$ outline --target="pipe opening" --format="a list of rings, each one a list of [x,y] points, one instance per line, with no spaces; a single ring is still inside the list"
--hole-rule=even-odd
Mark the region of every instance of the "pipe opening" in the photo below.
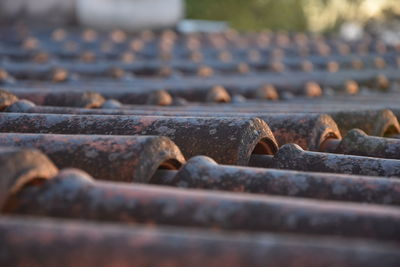
[[[254,149],[250,157],[249,161],[248,166],[253,167],[257,167],[266,168],[271,167],[273,160],[274,156],[277,152],[277,148],[273,142],[268,138],[263,138],[257,144]]]
[[[319,148],[319,152],[334,153],[335,153],[337,149],[341,142],[341,140],[336,138],[328,138],[322,142]]]
[[[181,162],[175,159],[169,159],[160,164],[154,175],[150,178],[149,184],[161,185],[165,185],[171,183],[175,177],[178,171],[182,166]]]
[[[383,134],[383,137],[392,138],[398,138],[398,137],[400,134],[399,130],[398,129],[398,128],[393,125],[390,125],[385,131]]]
[[[273,155],[277,153],[277,149],[273,142],[268,138],[264,138],[260,140],[255,147],[252,152],[252,155]]]
[[[13,213],[14,210],[18,207],[19,203],[19,199],[18,195],[21,194],[27,189],[34,187],[39,187],[47,182],[49,180],[44,178],[39,177],[31,180],[23,185],[18,191],[13,193],[9,195],[3,206],[4,207],[0,207],[2,213]]]
[[[22,189],[26,187],[38,187],[42,185],[48,181],[48,179],[42,178],[37,178],[33,179],[25,184]]]
[[[165,161],[159,165],[158,170],[178,170],[182,167],[182,163],[175,159],[170,159]]]
[[[318,149],[319,152],[334,153],[338,147],[340,143],[342,138],[338,137],[335,133],[331,132],[327,132],[323,137]]]

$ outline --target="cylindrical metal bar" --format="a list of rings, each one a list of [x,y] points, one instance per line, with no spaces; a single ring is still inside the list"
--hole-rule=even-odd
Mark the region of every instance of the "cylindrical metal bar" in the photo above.
[[[226,267],[253,266],[301,266],[306,265],[310,267],[331,266],[357,266],[372,267],[376,266],[397,267],[400,260],[400,255],[397,244],[353,239],[338,239],[304,236],[295,236],[271,234],[257,235],[212,232],[196,230],[186,231],[181,229],[165,228],[158,228],[128,227],[120,225],[85,223],[59,220],[50,220],[15,217],[0,217],[0,246],[2,250],[0,257],[0,266],[12,266],[39,265],[45,267],[49,267],[61,264],[65,266],[111,266],[115,265],[154,266],[172,265],[177,267],[194,266]]]
[[[134,135],[153,135],[170,137],[178,146],[186,158],[198,155],[204,155],[212,157],[220,164],[247,165],[252,154],[275,154],[277,146],[274,136],[266,123],[258,118],[204,118],[182,117],[176,118],[172,117],[128,116],[61,115],[45,114],[27,114],[1,113],[0,118],[0,132],[43,133],[76,134]]]
[[[166,137],[138,136],[110,136],[88,135],[72,135],[38,134],[0,133],[0,146],[10,146],[26,148],[35,148],[40,150],[44,153],[60,168],[64,168],[71,167],[81,169],[100,180],[112,179],[114,181],[148,183],[158,168],[178,170],[185,160],[178,147]]]
[[[270,127],[274,135],[277,140],[278,144],[283,145],[289,143],[296,143],[306,150],[319,151],[323,143],[328,139],[341,139],[341,134],[334,120],[328,115],[320,114],[304,114],[258,113],[239,113],[241,117],[258,117],[265,121]],[[40,107],[25,101],[19,101],[5,110],[8,112],[20,112],[29,113],[33,112],[44,113],[74,114],[121,115],[150,115],[173,116],[182,117],[186,116],[207,117],[211,116],[216,117],[238,117],[238,114],[233,111],[228,113],[219,112],[196,111],[188,111],[174,110],[168,111],[164,110],[158,111],[115,109],[90,109],[92,110],[52,107]]]
[[[31,89],[10,88],[8,90],[13,94],[17,96],[21,99],[27,99],[38,105],[51,106],[79,107],[88,108],[100,108],[104,103],[106,98],[116,99],[124,103],[128,102],[128,103],[144,105],[146,104],[161,105],[167,105],[171,104],[171,100],[172,98],[169,93],[164,90],[149,90],[144,92],[124,90],[106,89],[100,92],[77,90],[74,86],[69,89],[55,89],[49,90],[29,88]],[[160,99],[160,91],[163,94]]]
[[[352,129],[357,128],[361,129],[370,135],[379,136],[389,136],[400,133],[400,127],[397,118],[391,110],[383,109],[379,109],[365,110],[365,105],[362,110],[346,110],[346,107],[339,106],[334,108],[324,107],[319,108],[313,105],[300,107],[283,104],[258,105],[254,103],[245,104],[217,107],[199,106],[183,108],[174,107],[170,109],[158,110],[154,109],[153,111],[162,114],[174,113],[179,114],[192,114],[197,113],[199,114],[208,112],[221,113],[227,116],[227,114],[251,114],[263,118],[276,112],[275,117],[280,113],[289,113],[283,116],[301,116],[297,113],[305,114],[302,117],[306,118],[306,113],[330,114],[339,127],[341,133],[344,135]],[[130,112],[139,114],[146,113],[144,110],[124,111],[126,113]],[[108,113],[112,111],[104,111],[104,113]],[[307,116],[312,116],[312,114],[307,114]],[[100,110],[95,112],[101,113]],[[274,128],[270,124],[271,129]]]
[[[156,184],[176,186],[182,188],[217,190],[287,196],[294,197],[301,197],[325,200],[348,201],[389,205],[400,205],[400,180],[382,178],[335,174],[291,171],[287,170],[263,169],[218,165],[212,159],[201,156],[190,159],[180,171],[158,171],[158,176],[153,176],[152,183]],[[264,160],[264,155],[260,157]]]
[[[31,101],[39,105],[60,106],[78,107],[87,108],[100,108],[105,101],[105,98],[98,93],[94,92],[72,91],[66,92],[52,90],[18,89],[9,89],[10,92],[16,96],[21,99],[26,99]]]
[[[373,157],[381,158],[400,159],[400,140],[398,139],[385,138],[381,137],[369,136],[362,131],[358,129],[353,129],[342,139],[336,148],[331,151],[334,153],[346,154],[355,155]]]
[[[260,88],[266,84],[272,84],[280,93],[289,92],[304,95],[304,92],[309,92],[309,85],[311,84],[341,89],[345,87],[349,80],[353,80],[361,85],[375,86],[377,76],[386,76],[388,81],[395,81],[399,79],[398,68],[389,68],[382,70],[346,71],[342,71],[335,73],[329,73],[322,71],[317,71],[306,75],[301,72],[287,72],[277,76],[273,73],[269,73],[229,76],[229,80],[225,75],[216,75],[206,80],[202,77],[182,77],[178,79],[165,79],[161,80],[139,79],[132,88],[132,83],[122,82],[115,83],[111,81],[91,82],[82,81],[73,83],[75,89],[70,85],[63,85],[52,88],[67,91],[77,91],[76,87],[81,88],[85,88],[90,91],[96,92],[107,98],[117,98],[124,103],[137,103],[134,97],[129,97],[129,95],[134,95],[147,99],[149,94],[156,90],[161,90],[168,88],[167,92],[175,96],[190,94],[190,92],[199,92],[203,95],[206,95],[210,89],[217,85],[224,87],[230,95],[240,94],[244,95],[253,94]],[[33,85],[31,89],[40,87]]]
[[[366,157],[316,152],[304,151],[302,148],[295,144],[288,144],[281,147],[275,156],[265,156],[265,161],[261,160],[254,161],[250,164],[254,167],[274,168],[316,172],[326,172],[363,175],[393,177],[400,177],[400,160]]]
[[[64,170],[58,176],[39,186],[27,186],[23,188],[8,201],[9,205],[4,208],[6,213],[67,218],[75,218],[105,221],[115,221],[129,223],[159,224],[190,227],[198,227],[253,231],[269,231],[291,233],[346,236],[398,241],[400,237],[400,212],[397,208],[334,202],[326,202],[285,198],[250,195],[243,195],[215,192],[185,190],[144,185],[137,185],[133,186],[124,184],[101,182],[94,182],[85,174],[75,170]]]
[[[4,110],[8,112],[42,113],[75,114],[134,115],[171,115],[178,116],[191,115],[204,116],[211,113],[217,116],[236,116],[239,114],[243,116],[251,114],[254,116],[260,116],[274,114],[277,116],[281,113],[288,113],[284,116],[301,116],[297,113],[315,113],[332,115],[341,132],[346,134],[351,129],[358,128],[370,135],[390,137],[395,136],[400,133],[398,120],[391,110],[383,109],[379,107],[372,107],[367,111],[364,104],[360,106],[353,103],[350,107],[339,102],[325,103],[323,106],[317,103],[308,103],[299,105],[298,103],[285,104],[283,103],[269,103],[266,106],[259,102],[249,102],[245,104],[224,106],[195,106],[162,108],[158,107],[130,106],[113,107],[113,109],[86,109],[59,107],[37,106],[29,104],[24,99],[14,103]]]
[[[35,64],[25,64],[21,65],[17,64],[13,64],[11,67],[10,64],[6,64],[4,67],[10,74],[17,79],[26,79],[43,81],[64,82],[68,80],[70,76],[69,72],[63,68],[55,68],[51,65]]]

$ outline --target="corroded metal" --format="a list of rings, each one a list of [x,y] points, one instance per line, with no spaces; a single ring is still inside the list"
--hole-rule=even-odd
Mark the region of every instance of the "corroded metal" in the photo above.
[[[182,169],[176,172],[159,170],[157,175],[150,181],[155,184],[175,186],[183,188],[230,191],[238,193],[241,192],[298,197],[326,200],[347,201],[370,203],[389,205],[400,205],[400,180],[396,179],[391,179],[371,177],[365,177],[350,175],[304,172],[270,169],[261,169],[241,167],[221,165],[216,164],[212,159],[201,156],[190,159]]]
[[[285,198],[250,195],[241,195],[228,193],[186,190],[144,185],[132,185],[102,182],[95,182],[84,173],[74,170],[64,170],[56,177],[38,186],[31,186],[23,188],[9,200],[10,205],[5,209],[6,213],[81,219],[130,223],[156,224],[189,227],[215,228],[228,230],[267,231],[290,233],[301,233],[305,234],[346,236],[398,241],[400,230],[400,211],[396,208],[335,202],[326,202]]]
[[[277,145],[274,137],[267,124],[260,119],[256,118],[210,118],[143,116],[105,116],[81,115],[27,114],[4,113],[0,115],[0,132],[43,133],[76,134],[132,135],[153,135],[170,137],[178,146],[186,158],[198,155],[205,155],[214,158],[219,164],[230,164],[247,165],[252,154],[274,154],[277,149]]]
[[[179,117],[189,116],[202,117],[259,117],[267,123],[277,140],[278,144],[282,145],[290,143],[296,143],[306,150],[319,151],[323,143],[329,139],[340,139],[341,135],[338,127],[333,119],[329,115],[321,114],[305,114],[307,113],[294,114],[251,112],[248,113],[242,112],[237,113],[233,112],[218,112],[218,109],[214,112],[207,112],[205,106],[203,111],[188,111],[176,109],[164,110],[158,110],[116,109],[80,109],[68,108],[35,106],[28,102],[24,101],[19,101],[5,110],[8,112],[42,113],[77,114],[115,115],[134,115],[136,116],[143,115],[147,116],[152,114],[155,115]]]
[[[7,204],[9,198],[25,186],[30,184],[34,184],[40,180],[49,179],[56,175],[58,171],[52,162],[44,155],[37,150],[29,149],[21,149],[10,147],[0,147],[0,210],[2,210]]]
[[[141,136],[111,136],[89,135],[73,135],[39,134],[0,133],[0,146],[10,146],[26,148],[36,148],[44,153],[60,168],[72,167],[82,169],[98,179],[105,180],[110,179],[114,181],[129,182],[140,182],[147,183],[158,168],[165,169],[177,170],[185,160],[178,147],[171,141],[167,138],[163,137]]]
[[[331,239],[319,237],[270,234],[255,235],[247,234],[221,233],[208,231],[175,229],[171,228],[149,228],[134,226],[128,227],[119,225],[76,222],[15,217],[0,217],[0,247],[4,248],[0,256],[0,266],[16,266],[37,265],[48,267],[57,265],[70,266],[111,266],[115,265],[158,266],[170,265],[178,267],[193,266],[210,266],[214,267],[227,266],[233,267],[246,266],[297,266],[306,265],[310,267],[325,266],[357,266],[372,267],[376,266],[397,267],[400,260],[400,255],[397,244],[353,239]]]
[[[70,77],[70,73],[65,68],[55,67],[50,65],[36,64],[22,64],[22,65],[13,63],[15,64],[7,65],[5,68],[10,74],[17,79],[24,79],[35,80],[46,81],[59,82],[63,82],[67,81]]]
[[[326,139],[340,139],[341,135],[335,122],[329,115],[309,114],[257,114],[257,116],[265,121],[269,125],[279,144],[282,145],[290,143],[296,143],[304,149],[314,151],[319,151],[321,144],[323,144]]]
[[[384,110],[374,110],[354,111],[348,112],[344,111],[336,112],[331,112],[330,114],[337,123],[343,136],[344,136],[351,130],[355,128],[363,129],[368,135],[379,136],[388,136],[400,133],[400,126],[396,116],[394,115],[392,111],[386,109]]]
[[[400,160],[365,157],[349,155],[336,154],[317,152],[304,151],[302,148],[295,144],[288,144],[281,147],[275,156],[260,156],[256,161],[252,161],[252,165],[256,167],[274,168],[316,172],[326,172],[363,175],[391,177],[400,177]]]
[[[95,92],[75,91],[65,91],[49,90],[13,89],[9,89],[10,92],[16,96],[21,99],[26,99],[31,101],[36,104],[40,105],[59,106],[79,107],[86,108],[97,108],[102,106],[105,101],[104,97],[99,94]]]
[[[336,148],[331,151],[335,153],[355,155],[372,157],[383,158],[396,159],[400,159],[400,140],[396,139],[370,136],[358,129],[353,129],[342,139]]]

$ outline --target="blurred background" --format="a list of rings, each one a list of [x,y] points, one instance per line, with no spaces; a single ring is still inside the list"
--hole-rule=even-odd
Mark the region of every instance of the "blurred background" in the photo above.
[[[79,23],[86,26],[108,30],[118,28],[135,31],[148,28],[155,29],[175,26],[181,23],[183,19],[222,21],[227,22],[230,27],[240,30],[257,31],[266,29],[275,30],[324,32],[339,32],[350,38],[357,38],[363,30],[378,34],[387,42],[400,42],[400,9],[399,0],[257,0],[118,0],[0,0],[0,18],[4,21],[24,18],[38,21],[64,23]],[[210,24],[205,29],[217,29],[220,24]],[[184,24],[184,29],[192,29],[194,24]]]
[[[275,30],[315,31],[320,32],[338,30],[342,24],[349,21],[361,24],[365,24],[373,20],[394,20],[400,13],[400,9],[399,0],[282,0],[278,1],[274,0],[221,0],[217,1],[213,0],[187,0],[187,14],[188,18],[222,20],[227,21],[235,28],[245,30],[260,30],[265,28]]]

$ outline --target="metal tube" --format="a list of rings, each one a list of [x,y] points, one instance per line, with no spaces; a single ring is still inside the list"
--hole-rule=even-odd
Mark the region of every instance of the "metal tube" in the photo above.
[[[26,148],[34,148],[43,152],[54,162],[57,167],[62,168],[72,167],[84,170],[97,179],[103,180],[112,179],[113,181],[147,183],[158,168],[167,169],[179,169],[185,160],[178,147],[171,141],[167,138],[163,137],[143,136],[111,136],[89,135],[73,135],[39,134],[0,133],[0,146],[8,146]]]
[[[396,179],[390,179],[379,177],[371,177],[325,173],[303,172],[285,170],[267,169],[261,169],[241,167],[221,165],[216,164],[212,159],[205,157],[199,156],[191,159],[178,171],[157,171],[156,175],[152,177],[151,184],[168,185],[183,188],[229,191],[239,193],[252,193],[317,199],[324,200],[347,201],[388,205],[400,205],[400,180]],[[253,155],[249,165],[265,164],[265,160],[274,157],[266,155]],[[258,160],[261,163],[254,162]]]
[[[9,89],[10,92],[16,96],[21,99],[26,99],[40,105],[61,106],[75,107],[90,108],[98,108],[102,106],[105,101],[104,97],[99,94],[100,93],[85,91],[66,91],[62,92],[53,90],[46,90],[24,89]]]
[[[0,132],[43,133],[76,134],[132,135],[153,135],[170,137],[178,146],[186,158],[198,155],[206,155],[212,157],[219,163],[236,165],[247,165],[252,154],[274,154],[277,149],[277,145],[274,136],[265,122],[257,118],[204,118],[182,117],[176,118],[172,117],[150,116],[105,116],[81,115],[27,114],[0,113]]]
[[[358,129],[353,129],[342,139],[337,147],[332,151],[335,153],[355,155],[372,157],[394,159],[400,159],[400,139],[385,138],[373,136],[369,136],[362,131]]]
[[[223,233],[195,230],[186,231],[182,229],[130,227],[119,225],[87,223],[56,220],[48,220],[19,217],[4,217],[0,217],[0,245],[3,249],[0,258],[0,265],[5,266],[14,266],[37,265],[48,267],[62,263],[63,266],[110,266],[114,265],[155,266],[167,264],[179,267],[190,266],[230,267],[247,266],[299,266],[306,265],[311,267],[324,266],[362,266],[369,267],[381,265],[388,267],[397,266],[400,259],[400,255],[397,244],[353,239],[338,239],[304,236],[294,236],[271,234],[256,235],[245,234]]]
[[[116,109],[95,109],[91,110],[51,107],[42,107],[33,105],[23,101],[19,101],[5,110],[8,112],[22,112],[26,113],[35,112],[42,113],[77,114],[132,115],[136,116],[143,115],[157,115],[175,117],[195,116],[196,117],[238,117],[238,116],[247,118],[258,117],[266,122],[277,140],[278,144],[283,145],[289,143],[295,143],[301,146],[303,149],[317,151],[321,150],[321,145],[328,139],[340,139],[341,135],[338,127],[335,122],[330,116],[323,114],[309,114],[303,113],[299,114],[263,113],[257,113],[253,112],[249,113],[235,113],[232,108],[232,112],[207,112],[205,106],[203,111],[183,111],[174,109],[157,111]]]
[[[269,157],[263,162],[259,160],[252,163],[254,167],[274,168],[283,169],[288,169],[301,171],[322,172],[326,172],[361,175],[392,177],[400,177],[400,160],[365,157],[349,155],[336,154],[317,152],[304,151],[302,148],[295,144],[288,144],[283,146],[282,146],[273,158]]]
[[[299,233],[317,235],[330,235],[398,241],[400,233],[400,212],[397,208],[334,202],[326,202],[285,198],[250,195],[243,195],[215,192],[185,190],[144,185],[137,185],[133,186],[115,183],[95,182],[85,174],[72,170],[64,170],[56,177],[41,185],[24,187],[9,201],[10,205],[5,208],[6,213],[81,219],[130,223],[156,224],[193,227],[215,228],[229,230],[262,231],[270,231],[286,233]]]

